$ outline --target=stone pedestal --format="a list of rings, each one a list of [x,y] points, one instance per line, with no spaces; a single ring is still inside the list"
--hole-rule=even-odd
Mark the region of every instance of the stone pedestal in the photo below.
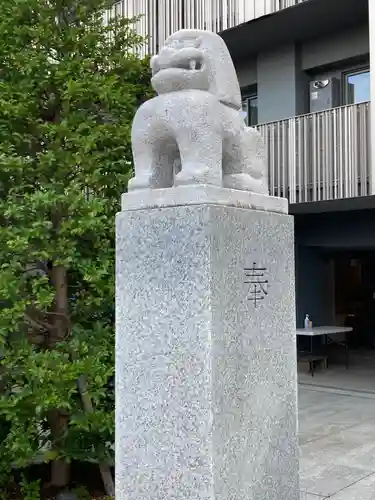
[[[297,447],[296,366],[293,219],[286,214],[286,200],[223,189],[201,186],[144,192],[144,196],[130,194],[123,197],[123,211],[117,215],[117,248],[116,445],[116,500],[299,500]]]

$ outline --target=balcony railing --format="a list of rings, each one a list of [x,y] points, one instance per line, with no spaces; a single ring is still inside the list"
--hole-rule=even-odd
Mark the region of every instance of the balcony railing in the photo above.
[[[269,171],[270,193],[275,196],[287,197],[291,203],[296,203],[364,196],[369,195],[370,141],[369,102],[346,106],[275,122],[260,125],[257,127],[264,139],[266,146]]]
[[[196,28],[219,32],[248,21],[298,4],[308,0],[121,0],[114,5],[112,12],[129,18],[143,14],[143,18],[138,22],[137,31],[143,36],[151,36],[150,42],[145,52],[157,53],[160,46],[169,35],[182,28]]]

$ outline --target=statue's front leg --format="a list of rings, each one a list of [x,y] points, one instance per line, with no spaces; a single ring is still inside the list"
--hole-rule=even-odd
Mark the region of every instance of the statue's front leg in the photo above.
[[[171,145],[168,143],[165,131],[160,129],[161,123],[154,119],[154,111],[151,100],[140,108],[137,113],[133,123],[132,134],[132,145],[135,176],[128,182],[128,191],[132,191],[144,189],[154,189],[171,187],[173,183],[173,163],[172,159],[175,152],[175,147],[171,152]]]
[[[193,124],[191,126],[179,131],[177,135],[177,142],[181,159],[181,171],[176,175],[174,184],[177,186],[195,184],[206,184],[222,186],[222,154],[223,142],[222,133],[208,120],[207,126],[197,126]]]
[[[135,146],[133,141],[133,149],[134,169],[135,173],[134,177],[129,180],[128,185],[128,191],[131,191],[143,189],[157,188],[158,180],[156,169],[153,163],[153,156],[152,149],[146,144]]]

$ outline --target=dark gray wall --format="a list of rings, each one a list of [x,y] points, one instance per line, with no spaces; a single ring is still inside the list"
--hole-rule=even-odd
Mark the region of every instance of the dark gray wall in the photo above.
[[[339,212],[319,214],[301,215],[295,217],[296,227],[296,240],[300,245],[342,249],[375,249],[375,209],[373,210],[355,210],[348,212]]]
[[[302,70],[309,70],[354,58],[365,55],[369,53],[369,30],[368,23],[339,33],[332,34],[331,36],[317,39],[306,42],[301,46],[301,64]]]
[[[284,119],[306,112],[305,106],[306,98],[307,75],[301,71],[301,57],[298,49],[295,44],[288,44],[271,51],[258,54],[257,68],[258,88],[258,117],[259,123],[262,123]]]
[[[296,249],[296,312],[297,328],[303,328],[305,315],[309,314],[314,326],[320,326],[329,325],[334,323],[334,294],[332,270],[330,262],[326,255],[319,249],[314,247],[305,247],[297,244]]]
[[[245,88],[257,83],[257,62],[256,58],[251,58],[253,59],[248,59],[235,64],[237,74],[241,88]]]

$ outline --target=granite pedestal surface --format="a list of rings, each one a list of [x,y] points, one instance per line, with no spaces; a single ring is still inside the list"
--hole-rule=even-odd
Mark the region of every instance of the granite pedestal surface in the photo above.
[[[255,211],[251,194],[237,193],[241,200],[240,207],[235,206],[236,191],[219,188],[217,205],[213,196],[189,196],[197,191],[196,187],[182,187],[168,190],[150,190],[137,204],[124,194],[122,210],[117,216],[116,351],[116,500],[299,500],[296,391],[297,385],[295,322],[293,218],[286,214],[286,201],[264,196],[264,207],[259,197]],[[184,205],[179,204],[175,189],[180,192]]]

